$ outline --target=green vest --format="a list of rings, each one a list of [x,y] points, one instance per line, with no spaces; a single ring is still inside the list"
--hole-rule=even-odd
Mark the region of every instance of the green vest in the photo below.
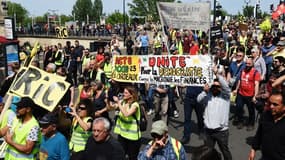
[[[23,145],[26,144],[26,140],[29,133],[33,127],[39,127],[39,125],[37,121],[33,116],[29,121],[24,124],[22,124],[16,117],[13,121],[12,127],[12,131],[14,132],[13,140],[15,143]],[[39,151],[40,141],[40,132],[38,135],[38,143],[37,141],[31,153],[29,154],[25,154],[21,152],[20,152],[13,147],[9,145],[8,146],[5,157],[5,160],[34,160],[36,159],[36,155]]]
[[[157,35],[154,40],[154,48],[158,48],[163,47],[161,45],[161,41],[159,35]]]
[[[106,75],[106,77],[110,79],[112,74],[112,64],[110,63],[107,64],[106,62],[104,65],[104,68],[103,69]]]
[[[84,130],[78,123],[77,121],[75,124],[75,119],[72,124],[72,128],[73,128],[71,139],[69,145],[70,150],[75,151],[73,152],[78,152],[84,150],[85,148],[86,143],[88,139],[91,134],[91,131],[84,131]],[[87,123],[87,121],[91,119],[91,117],[86,117],[82,120]]]
[[[60,57],[59,59],[55,61],[55,65],[59,66],[62,65],[62,59]],[[55,55],[56,59],[59,55],[57,55],[61,52],[60,51],[57,51]]]
[[[16,116],[16,113],[13,113],[15,112],[10,109],[8,109],[4,114],[2,121],[0,123],[0,129],[4,128],[7,124],[9,117],[13,116],[14,114],[15,116],[13,117],[17,117]]]
[[[118,134],[123,137],[130,140],[139,140],[141,136],[141,133],[138,127],[137,123],[135,119],[132,115],[125,117],[122,113],[121,111],[118,116],[114,130],[114,133]],[[131,108],[131,105],[136,105],[137,109],[135,115],[139,121],[141,115],[139,110],[139,106],[138,102],[134,102],[128,107]],[[125,103],[124,101],[122,105],[126,104]]]
[[[182,41],[177,41],[178,45],[177,43],[176,46],[178,49],[178,53],[179,55],[183,55],[183,48]]]

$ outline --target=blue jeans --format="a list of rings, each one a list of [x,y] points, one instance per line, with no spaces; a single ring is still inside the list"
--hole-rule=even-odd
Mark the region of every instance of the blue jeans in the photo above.
[[[142,46],[141,49],[141,54],[144,55],[148,55],[148,46]]]
[[[252,101],[252,96],[243,96],[239,94],[237,94],[236,103],[237,110],[236,113],[237,118],[239,122],[242,122],[243,120],[243,108],[245,104],[246,104],[246,105],[248,109],[249,116],[249,120],[248,125],[254,125],[255,121],[255,110],[254,105]]]
[[[173,87],[170,87],[168,91],[169,104],[168,105],[168,114],[171,116],[173,116],[173,112],[178,109],[177,108],[175,101],[175,89],[177,88]]]
[[[148,110],[149,110],[154,108],[153,102],[154,104],[154,95],[155,89],[151,87],[150,87],[148,91],[147,98],[146,97]]]
[[[194,108],[197,117],[198,125],[199,132],[202,132],[204,126],[203,119],[203,113],[204,107],[200,104],[197,101],[196,97],[191,97],[187,94],[186,94],[184,102],[184,137],[190,137],[191,131],[191,124],[192,112]]]

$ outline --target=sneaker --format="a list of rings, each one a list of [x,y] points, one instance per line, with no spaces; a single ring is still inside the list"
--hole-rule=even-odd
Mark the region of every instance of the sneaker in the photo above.
[[[176,109],[173,114],[174,118],[178,118],[179,117],[179,113]]]
[[[152,110],[151,108],[147,113],[147,115],[152,115],[154,112],[153,108]]]

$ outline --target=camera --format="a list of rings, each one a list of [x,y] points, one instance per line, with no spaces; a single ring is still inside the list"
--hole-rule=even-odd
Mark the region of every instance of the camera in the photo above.
[[[71,109],[68,105],[65,109],[66,114],[67,113],[71,112]]]

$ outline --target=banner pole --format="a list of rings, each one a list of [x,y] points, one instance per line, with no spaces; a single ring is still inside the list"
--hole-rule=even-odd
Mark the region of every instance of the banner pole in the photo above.
[[[168,55],[169,53],[170,55],[170,49],[169,48],[168,41],[169,37],[167,36],[166,35],[164,25],[165,27],[164,22],[160,11],[159,2],[155,3],[157,4],[157,7],[160,19],[162,27],[162,30],[164,37],[167,37],[165,43]]]
[[[11,86],[10,87],[10,88],[6,94],[8,93],[8,98],[6,99],[4,107],[0,115],[0,120],[1,122],[3,118],[5,113],[8,109],[10,106],[12,102],[12,98],[13,98],[12,94],[10,94],[10,91],[12,87],[18,76],[17,74],[13,81]],[[24,66],[26,67],[30,65],[31,61],[36,54],[37,54],[37,49],[38,43],[37,41],[34,45],[34,48],[33,48],[29,57],[28,56],[25,62],[24,61]]]

